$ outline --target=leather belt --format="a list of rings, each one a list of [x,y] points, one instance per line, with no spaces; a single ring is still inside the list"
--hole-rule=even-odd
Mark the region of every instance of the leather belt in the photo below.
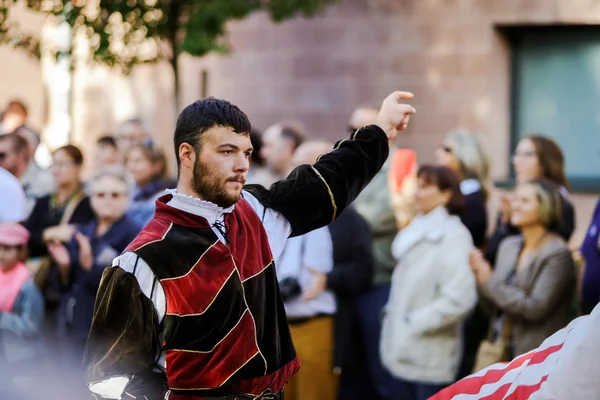
[[[234,394],[217,397],[206,397],[205,400],[283,400],[284,398],[283,394],[283,390],[275,393],[270,389],[266,389],[263,393],[257,396],[252,395],[240,394]]]

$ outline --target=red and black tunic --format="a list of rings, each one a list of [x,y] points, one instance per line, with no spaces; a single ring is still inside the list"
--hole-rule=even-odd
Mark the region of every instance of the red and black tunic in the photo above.
[[[179,394],[203,396],[214,396],[230,392],[258,394],[267,388],[277,391],[282,389],[285,383],[297,370],[300,364],[295,354],[282,303],[275,300],[279,294],[273,259],[265,230],[257,214],[243,198],[237,203],[233,212],[224,216],[229,247],[219,240],[206,220],[166,205],[171,195],[158,199],[155,217],[125,251],[133,251],[148,263],[166,294],[166,313],[163,323],[163,349],[166,353],[166,375],[168,385],[172,392],[169,398],[175,400],[184,399]]]
[[[227,218],[229,246],[220,243],[204,219],[167,206],[164,198],[157,202],[156,216],[129,247],[148,264],[162,286],[166,296],[167,315],[160,324],[153,302],[142,291],[135,275],[117,266],[106,268],[97,296],[93,321],[84,358],[87,384],[103,382],[112,377],[126,376],[130,378],[122,398],[162,399],[168,387],[173,388],[169,400],[242,393],[256,394],[267,388],[278,391],[298,367],[272,262],[272,258],[261,217],[242,199]],[[304,165],[295,169],[288,178],[272,185],[269,189],[251,185],[245,187],[260,203],[284,216],[292,228],[291,236],[297,236],[328,224],[354,199],[380,169],[388,157],[389,147],[386,135],[377,126],[369,126],[354,133],[351,138],[337,143],[334,150],[322,156],[314,166]],[[154,373],[162,349],[167,353],[167,371]]]

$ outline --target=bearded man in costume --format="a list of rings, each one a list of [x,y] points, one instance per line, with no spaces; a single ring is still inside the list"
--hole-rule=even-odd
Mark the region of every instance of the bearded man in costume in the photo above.
[[[290,335],[274,267],[288,237],[298,236],[328,224],[354,199],[380,169],[388,157],[390,139],[407,127],[409,115],[415,112],[414,108],[398,101],[413,98],[411,93],[395,92],[384,100],[376,123],[353,132],[349,139],[338,142],[332,151],[322,156],[316,164],[299,166],[287,178],[272,185],[269,189],[252,185],[244,186],[252,150],[249,133],[252,125],[240,109],[226,101],[210,98],[190,104],[179,114],[174,135],[174,144],[178,165],[178,186],[157,200],[155,216],[123,253],[105,271],[97,296],[93,321],[84,359],[87,385],[97,399],[193,400],[206,399],[283,399],[283,386],[300,367]]]

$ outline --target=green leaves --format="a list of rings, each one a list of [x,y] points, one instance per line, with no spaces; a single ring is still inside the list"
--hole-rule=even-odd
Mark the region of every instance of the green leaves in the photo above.
[[[136,64],[168,59],[173,64],[174,57],[184,52],[199,57],[211,52],[229,52],[226,27],[228,21],[242,19],[255,11],[264,10],[270,13],[273,20],[279,22],[297,15],[314,15],[336,0],[88,0],[0,0],[0,43],[24,49],[39,58],[39,40],[23,32],[16,23],[10,20],[10,9],[21,1],[30,9],[59,17],[72,27],[73,35],[82,34],[87,37],[91,58],[95,61],[127,72]]]
[[[15,22],[10,20],[10,9],[17,4],[18,0],[0,0],[0,45],[7,45],[22,50],[34,58],[39,59],[40,57],[40,47],[39,40],[21,29],[20,25]]]

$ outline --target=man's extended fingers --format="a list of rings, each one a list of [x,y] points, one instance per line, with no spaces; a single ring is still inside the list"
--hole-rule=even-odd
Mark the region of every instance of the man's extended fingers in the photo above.
[[[416,113],[416,109],[412,106],[407,104],[399,104],[395,107],[397,107],[397,111],[404,114],[412,114]]]
[[[396,91],[392,93],[391,97],[397,101],[404,99],[412,99],[414,96],[414,94],[410,92],[400,91]]]

